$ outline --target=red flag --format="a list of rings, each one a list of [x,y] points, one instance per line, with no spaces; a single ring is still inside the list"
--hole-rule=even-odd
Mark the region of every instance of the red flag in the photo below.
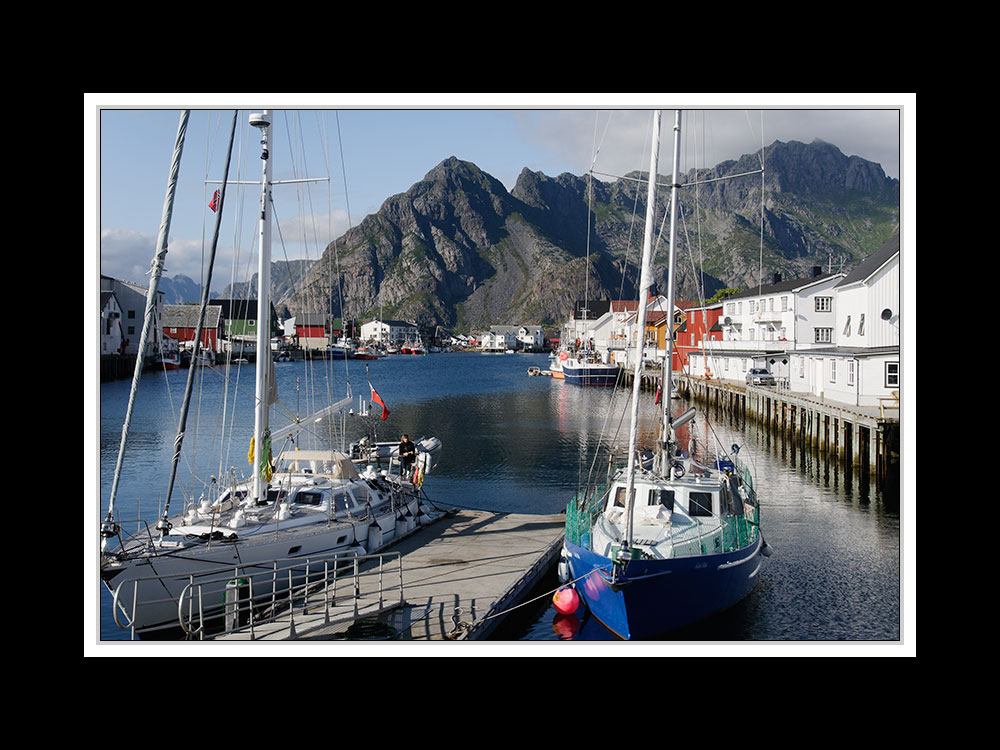
[[[383,411],[382,416],[383,420],[387,419],[389,415],[389,411],[388,409],[374,388],[375,387],[371,387],[372,397],[372,401],[382,406]]]
[[[220,191],[216,190],[210,203],[209,206],[214,212],[218,209],[220,195]]]
[[[654,404],[659,404],[661,399],[661,385],[662,384],[658,383],[657,388],[654,399]]]

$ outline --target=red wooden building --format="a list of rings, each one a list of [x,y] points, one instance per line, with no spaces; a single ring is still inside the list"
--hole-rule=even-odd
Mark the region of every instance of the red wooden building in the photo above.
[[[675,349],[675,366],[683,370],[687,368],[689,354],[694,351],[702,351],[703,341],[721,341],[724,337],[719,321],[722,315],[723,303],[719,302],[703,307],[698,306],[695,301],[677,301],[676,306],[683,310],[686,316],[686,320],[676,334]]]
[[[162,320],[162,329],[164,336],[174,339],[183,349],[183,343],[194,341],[200,309],[200,305],[164,305]],[[209,304],[206,308],[205,317],[202,326],[201,341],[204,349],[214,352],[218,351],[219,330],[221,322],[221,306]]]

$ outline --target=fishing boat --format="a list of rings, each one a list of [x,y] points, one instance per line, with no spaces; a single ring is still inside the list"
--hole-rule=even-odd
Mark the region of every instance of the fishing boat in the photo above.
[[[409,339],[400,346],[400,353],[405,354],[425,354],[426,350],[422,342],[419,337],[414,340]]]
[[[174,351],[162,354],[157,358],[163,370],[176,370],[181,368],[181,357],[179,351]]]
[[[354,343],[350,340],[345,338],[341,338],[335,342],[327,346],[327,352],[330,357],[340,359],[353,358],[355,353],[355,348]]]
[[[378,359],[378,354],[376,348],[363,345],[356,350],[354,354],[354,359],[365,360],[374,360]]]
[[[551,353],[549,364],[549,369],[552,377],[556,379],[564,379],[563,367],[563,363],[567,360],[569,356],[568,352],[564,350],[559,350],[561,351]]]
[[[252,439],[248,459],[253,469],[249,478],[215,480],[198,501],[190,500],[181,512],[170,515],[170,499],[184,432],[192,378],[188,379],[173,458],[173,466],[160,518],[154,527],[142,524],[136,533],[127,534],[115,513],[115,499],[139,371],[137,367],[129,409],[126,416],[107,516],[102,526],[101,579],[113,596],[115,620],[141,638],[160,638],[178,628],[181,597],[206,576],[217,576],[226,571],[247,583],[251,597],[284,586],[279,571],[313,555],[373,553],[440,516],[425,500],[418,478],[390,472],[359,471],[346,452],[327,447],[307,448],[303,440],[312,429],[349,408],[354,398],[350,395],[292,423],[271,431],[269,406],[275,401],[273,360],[269,357],[257,357]],[[259,262],[258,320],[266,320],[270,306],[271,192],[274,155],[270,111],[250,115],[249,124],[260,131],[263,166],[258,232]],[[161,228],[147,300],[147,322],[154,317],[150,314],[167,249],[168,219]],[[199,611],[220,618],[226,604],[225,593],[219,591],[198,602]],[[170,172],[176,180],[188,112],[182,116]],[[269,330],[262,324],[258,333],[257,351],[267,351]],[[194,339],[198,341],[211,281],[211,269],[202,300],[202,316]],[[227,181],[224,177],[216,222],[216,237],[224,204]],[[173,190],[169,186],[163,215],[172,213]],[[224,174],[228,176],[232,137]],[[146,325],[140,341],[149,336]],[[234,112],[233,134],[238,119]]]
[[[680,449],[677,431],[696,416],[693,408],[673,417],[670,398],[662,399],[658,453],[646,461],[637,454],[638,406],[644,339],[641,335],[631,398],[631,418],[627,462],[611,473],[605,485],[586,488],[569,503],[559,573],[562,582],[576,589],[592,616],[621,640],[647,639],[703,619],[731,607],[748,595],[757,582],[763,556],[770,554],[761,534],[758,502],[751,475],[735,456],[740,446],[717,450],[715,461],[698,462],[691,447]],[[652,231],[660,118],[658,111],[654,119],[639,297],[643,298],[651,283]],[[673,309],[679,146],[681,112],[676,113],[674,131],[674,159],[671,202],[668,309]],[[646,310],[640,304],[638,330],[644,330]],[[667,336],[667,364],[672,361],[672,336]]]
[[[588,351],[581,351],[561,362],[562,375],[566,382],[576,385],[589,386],[614,386],[622,371],[619,365],[603,362],[598,354]]]

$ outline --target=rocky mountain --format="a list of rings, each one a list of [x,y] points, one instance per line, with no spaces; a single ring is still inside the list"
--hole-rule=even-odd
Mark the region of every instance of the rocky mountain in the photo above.
[[[201,288],[198,282],[185,275],[179,274],[172,277],[161,277],[158,288],[163,294],[163,300],[165,304],[174,305],[201,301]]]
[[[276,310],[282,313],[282,306],[280,301],[292,297],[312,267],[317,262],[306,260],[295,260],[291,261],[272,261],[271,266],[271,292]],[[257,299],[258,274],[254,273],[248,282],[237,282],[227,285],[217,297],[224,299]]]
[[[558,324],[565,320],[576,299],[635,298],[645,209],[645,177],[637,172],[610,183],[564,173],[554,178],[524,168],[511,192],[474,164],[451,157],[440,163],[406,192],[387,199],[379,210],[327,246],[322,258],[292,287],[275,295],[279,307],[294,313],[323,311],[363,319],[377,316],[445,326],[461,331],[497,324]],[[842,153],[830,143],[776,142],[764,149],[763,237],[761,231],[761,174],[717,182],[703,181],[760,169],[761,152],[683,176],[679,216],[678,299],[705,299],[722,287],[748,288],[780,271],[784,278],[804,277],[816,264],[849,270],[899,229],[899,181],[887,177],[879,165]],[[666,287],[669,190],[658,191],[654,227],[664,226],[654,262],[658,285]]]

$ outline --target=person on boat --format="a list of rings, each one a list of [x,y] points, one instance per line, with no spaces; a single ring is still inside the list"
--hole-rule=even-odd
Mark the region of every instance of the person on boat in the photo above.
[[[399,456],[401,464],[402,473],[405,474],[412,469],[416,456],[416,445],[409,439],[408,434],[402,434],[401,438],[401,442],[399,446]]]

